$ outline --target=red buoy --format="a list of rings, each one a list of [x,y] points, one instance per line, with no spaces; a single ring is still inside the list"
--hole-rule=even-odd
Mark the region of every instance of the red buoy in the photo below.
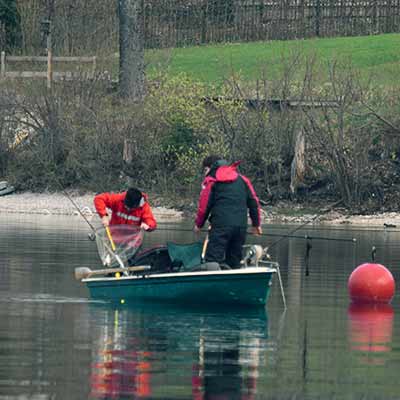
[[[348,288],[350,297],[353,303],[390,303],[395,293],[395,281],[390,271],[384,266],[380,264],[370,263],[364,263],[356,268],[351,274],[348,281]]]

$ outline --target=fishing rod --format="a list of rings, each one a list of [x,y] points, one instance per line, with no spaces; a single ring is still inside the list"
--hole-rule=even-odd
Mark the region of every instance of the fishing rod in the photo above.
[[[356,238],[337,238],[317,237],[306,235],[302,236],[298,235],[282,234],[262,233],[264,234],[255,234],[251,232],[247,232],[248,234],[256,236],[263,236],[267,237],[270,236],[272,237],[293,238],[309,240],[324,240],[331,241],[352,242],[356,242]],[[157,229],[159,231],[169,231],[186,232],[190,232],[194,233],[193,229],[185,228],[172,228],[174,227],[166,228],[160,227],[160,224],[158,224]],[[202,229],[201,233],[206,233],[208,232]]]
[[[96,229],[90,222],[84,214],[77,204],[68,193],[65,189],[59,178],[53,172],[52,178],[59,187],[61,191],[70,202],[90,228],[92,231],[89,235],[89,239],[94,241],[97,236],[97,232]],[[110,247],[104,241],[103,243],[107,250],[114,256],[121,268],[126,268],[123,262],[119,256],[116,252],[116,248],[108,226],[107,225],[106,232],[110,243]],[[34,148],[28,142],[28,146],[39,162],[43,164],[43,162],[39,156]]]
[[[76,209],[80,215],[88,225],[93,232],[94,233],[96,233],[96,229],[90,222],[81,210],[76,203],[62,187],[61,188],[62,193],[68,198],[68,199]],[[61,181],[60,184],[61,186]]]
[[[54,172],[51,175],[51,176],[53,180],[58,186],[61,191],[71,203],[73,206],[88,225],[93,232],[93,233],[97,233],[95,228],[86,217],[76,203],[70,196],[65,189],[59,178],[58,178]],[[34,149],[32,144],[28,141],[26,143],[29,148],[36,158],[38,162],[44,166],[44,162],[43,161],[35,149]]]
[[[264,234],[258,235],[251,232],[248,232],[249,234],[257,236],[264,236],[281,237],[282,239],[287,238],[295,238],[309,240],[325,240],[330,241],[351,242],[356,242],[356,238],[332,238],[324,237],[316,236],[318,237],[313,236],[305,235],[304,236],[287,234]]]
[[[75,201],[74,201],[63,187],[60,181],[54,173],[53,178],[60,188],[61,191],[67,198],[72,204],[80,215],[88,225],[92,231],[89,235],[89,240],[94,240],[97,235],[96,229],[90,222],[78,206]],[[104,245],[110,253],[114,256],[121,268],[126,268],[123,262],[119,256],[116,252],[116,247],[109,228],[108,225],[105,229],[110,243],[110,246],[107,245],[107,243],[103,242]]]
[[[301,229],[322,215],[332,210],[336,206],[342,202],[342,198],[340,200],[332,204],[327,208],[323,210],[315,215],[309,220],[292,230],[291,230],[287,236],[281,237],[263,250],[264,255],[266,258],[270,258],[268,251],[271,248],[275,246],[282,241],[290,236],[297,231]],[[305,259],[305,275],[309,277],[309,255],[312,247],[311,242],[311,237],[306,236],[307,240],[306,254]],[[356,242],[355,238],[346,241]]]
[[[304,223],[292,230],[285,236],[280,237],[280,238],[267,247],[267,251],[268,250],[275,246],[282,241],[290,236],[297,231],[303,228],[307,225],[315,220],[322,215],[332,210],[332,209],[343,201],[341,198],[340,200],[332,204],[327,208],[323,210],[315,215],[310,219]],[[351,239],[342,239],[341,241],[345,240],[347,241],[356,242],[356,241],[355,237]],[[326,238],[329,240],[340,240],[338,239],[330,239]],[[311,237],[304,237],[307,239],[311,239]]]

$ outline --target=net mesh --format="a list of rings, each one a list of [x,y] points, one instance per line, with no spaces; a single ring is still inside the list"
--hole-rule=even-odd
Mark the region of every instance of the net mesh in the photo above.
[[[111,240],[105,228],[96,229],[96,241],[98,252],[104,266],[111,267],[117,267],[121,266],[121,262],[124,266],[128,266],[128,260],[134,256],[141,247],[143,240],[143,230],[138,227],[130,225],[111,225],[109,229]],[[112,240],[115,246],[114,252],[111,241]]]

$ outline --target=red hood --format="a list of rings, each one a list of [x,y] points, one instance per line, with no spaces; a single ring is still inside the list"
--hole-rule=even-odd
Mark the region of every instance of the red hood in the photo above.
[[[237,179],[238,175],[237,168],[241,161],[236,161],[236,162],[230,165],[222,166],[218,168],[215,175],[218,182],[231,182]]]

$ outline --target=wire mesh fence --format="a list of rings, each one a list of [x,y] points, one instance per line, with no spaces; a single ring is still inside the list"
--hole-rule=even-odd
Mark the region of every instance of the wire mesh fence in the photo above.
[[[319,37],[365,35],[400,31],[400,0],[143,0],[143,15],[145,26],[145,47],[151,48],[180,47],[212,43]],[[90,52],[98,54],[101,49],[109,53],[118,51],[118,1],[112,2],[104,0],[58,0],[52,5],[51,16],[54,47],[57,52],[64,55],[76,55]],[[49,0],[16,0],[20,24],[20,47],[24,54],[44,48],[40,21],[49,15]],[[8,31],[3,23],[2,33]],[[5,41],[3,33],[0,43]]]
[[[220,42],[249,41],[281,39],[289,39],[313,37],[364,35],[399,31],[400,7],[399,0],[260,0],[195,0],[191,1],[177,0],[154,0],[146,2],[145,20],[146,32],[146,43],[148,47],[175,47]]]

